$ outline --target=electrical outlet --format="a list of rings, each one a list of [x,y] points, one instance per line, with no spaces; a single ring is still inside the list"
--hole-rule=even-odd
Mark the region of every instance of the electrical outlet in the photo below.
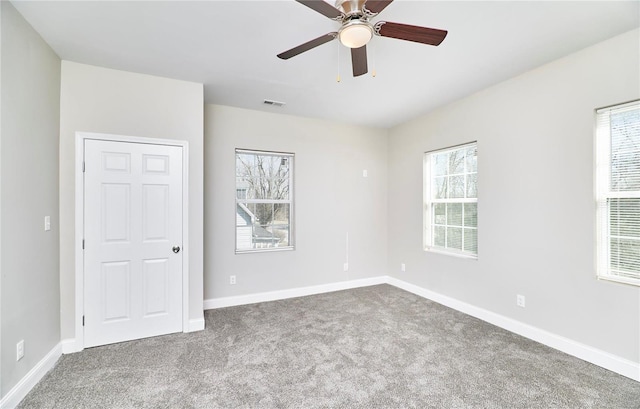
[[[406,267],[405,263],[401,263],[401,271],[404,272],[406,271]]]
[[[348,263],[345,262],[343,265],[343,269],[346,273],[348,271],[349,267]]]
[[[234,275],[230,275],[229,279],[230,285],[235,285],[236,283],[236,276]]]
[[[525,296],[523,295],[518,294],[517,297],[517,306],[524,308],[525,306]]]
[[[16,361],[18,361],[24,357],[24,340],[22,340],[18,342],[16,346]]]
[[[365,168],[365,170],[363,170],[363,176],[364,178],[368,177],[368,172]]]

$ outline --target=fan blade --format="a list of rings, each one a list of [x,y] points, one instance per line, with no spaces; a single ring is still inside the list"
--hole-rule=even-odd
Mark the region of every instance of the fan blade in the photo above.
[[[277,57],[285,60],[295,56],[309,50],[335,39],[337,35],[337,32],[333,32],[324,35],[305,43],[284,52],[277,55]]]
[[[321,0],[296,0],[296,1],[329,18],[334,19],[343,18],[344,14],[339,10],[327,3]]]
[[[364,7],[368,10],[373,13],[379,13],[383,10],[390,4],[394,1],[392,0],[369,0],[365,3]]]
[[[355,77],[360,76],[368,72],[367,59],[366,45],[359,48],[351,48],[352,64],[353,76]]]
[[[448,31],[436,29],[390,22],[381,22],[375,23],[374,30],[380,36],[393,38],[416,42],[436,46],[440,44],[445,38]]]

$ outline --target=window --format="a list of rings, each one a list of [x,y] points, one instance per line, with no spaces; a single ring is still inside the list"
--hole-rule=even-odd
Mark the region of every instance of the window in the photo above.
[[[293,163],[294,155],[289,153],[264,152],[236,149],[236,253],[280,249],[293,249]]]
[[[426,153],[424,159],[424,199],[425,203],[424,224],[424,232],[425,250],[434,251],[439,251],[477,258],[477,144],[473,143]]]
[[[633,284],[640,285],[640,100],[630,103],[596,110],[596,178],[597,222],[597,277]]]

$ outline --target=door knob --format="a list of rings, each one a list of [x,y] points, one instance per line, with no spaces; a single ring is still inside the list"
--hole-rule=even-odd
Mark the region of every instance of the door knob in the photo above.
[[[173,252],[175,253],[179,253],[180,251],[180,247],[178,246],[174,246],[172,249]]]

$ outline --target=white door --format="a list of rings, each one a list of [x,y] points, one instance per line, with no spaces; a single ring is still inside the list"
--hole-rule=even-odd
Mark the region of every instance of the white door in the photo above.
[[[85,166],[84,185],[84,346],[88,347],[182,331],[182,180],[182,147],[174,146],[95,140],[86,139],[84,143]]]

